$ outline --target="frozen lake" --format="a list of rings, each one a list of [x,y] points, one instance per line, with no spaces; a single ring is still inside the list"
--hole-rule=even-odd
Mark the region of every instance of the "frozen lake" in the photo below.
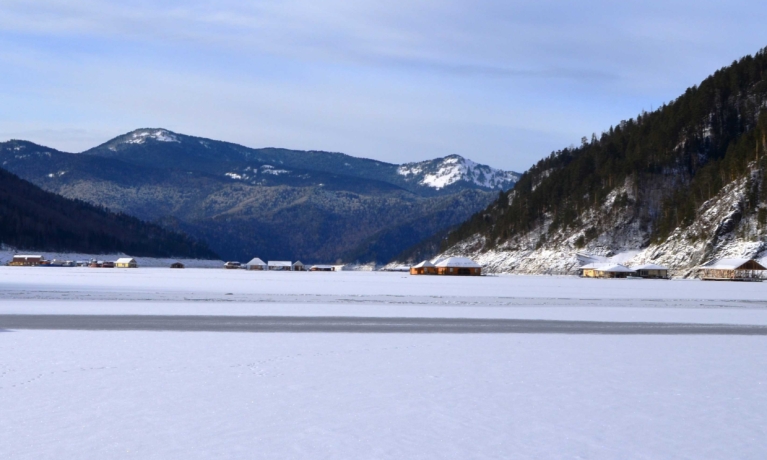
[[[567,277],[416,277],[400,273],[265,273],[221,270],[18,268],[0,267],[0,338],[0,458],[297,458],[456,458],[763,458],[767,447],[767,336],[745,334],[767,325],[767,283],[709,283],[698,281],[590,280]],[[232,331],[244,324],[256,331],[265,324],[280,326],[268,333]]]

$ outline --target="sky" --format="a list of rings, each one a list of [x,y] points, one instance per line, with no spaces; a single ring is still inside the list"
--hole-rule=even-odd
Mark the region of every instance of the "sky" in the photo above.
[[[79,152],[137,128],[160,127],[180,133],[239,143],[251,147],[278,147],[334,151],[396,163],[416,161],[456,154],[499,168],[523,171],[550,153],[673,99],[718,69],[767,45],[763,18],[767,17],[767,1],[649,0],[640,2],[584,1],[391,0],[384,2],[328,0],[183,1],[141,0],[0,0],[0,140],[25,139],[65,151]]]

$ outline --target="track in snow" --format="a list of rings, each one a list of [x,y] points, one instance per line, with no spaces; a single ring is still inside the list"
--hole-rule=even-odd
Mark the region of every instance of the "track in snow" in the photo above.
[[[150,315],[0,315],[0,330],[28,329],[49,330],[158,331],[289,333],[444,333],[473,334],[593,334],[616,335],[767,335],[767,326],[712,324],[615,322],[498,319],[345,317],[228,316],[172,316]]]

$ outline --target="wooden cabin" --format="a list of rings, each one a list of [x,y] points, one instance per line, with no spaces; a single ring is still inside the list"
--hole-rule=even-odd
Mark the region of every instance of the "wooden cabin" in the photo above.
[[[477,276],[481,275],[482,267],[476,262],[468,258],[462,257],[450,257],[441,259],[434,263],[435,270],[437,275],[464,276]]]
[[[631,275],[636,275],[635,271],[629,268],[619,264],[605,263],[592,263],[583,266],[579,269],[581,277],[592,278],[626,278]]]
[[[251,270],[264,271],[268,269],[267,265],[264,261],[259,258],[255,257],[245,265],[247,270]]]
[[[332,265],[314,265],[309,268],[309,271],[313,272],[317,272],[319,271],[324,272],[328,272],[335,271],[335,267]]]
[[[183,263],[179,262],[175,262],[170,265],[171,270],[172,269],[184,269],[185,267]]]
[[[632,268],[636,273],[638,277],[649,279],[669,279],[669,274],[668,276],[669,269],[664,266],[653,264],[646,264],[638,266]]]
[[[437,274],[437,269],[434,264],[427,260],[420,263],[412,267],[410,267],[409,272],[412,275],[433,275]]]
[[[292,263],[289,261],[268,261],[268,271],[292,271]]]
[[[42,255],[14,255],[12,259],[7,265],[14,266],[36,266],[41,265],[44,259]]]
[[[708,263],[698,268],[701,273],[700,279],[704,280],[719,281],[763,281],[763,274],[767,269],[754,259],[721,259]]]
[[[114,262],[114,266],[117,268],[138,268],[138,266],[137,261],[133,258],[119,258],[118,260]]]
[[[306,267],[304,265],[301,261],[296,261],[296,262],[292,264],[292,270],[295,271],[306,271]]]

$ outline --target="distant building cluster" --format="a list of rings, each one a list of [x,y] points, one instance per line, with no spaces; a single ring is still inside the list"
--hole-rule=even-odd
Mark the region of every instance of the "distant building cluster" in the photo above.
[[[754,259],[721,259],[711,261],[694,269],[700,279],[710,281],[762,281],[764,273],[767,269]],[[580,276],[587,278],[635,278],[658,279],[670,279],[668,267],[654,264],[648,264],[630,267],[610,262],[592,262],[581,266],[578,270]]]

